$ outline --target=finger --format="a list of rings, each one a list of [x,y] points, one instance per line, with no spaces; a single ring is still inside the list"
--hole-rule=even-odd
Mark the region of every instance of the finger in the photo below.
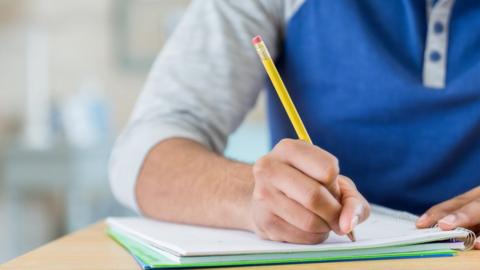
[[[450,213],[456,210],[462,206],[464,202],[455,197],[455,198],[446,201],[436,205],[432,207],[428,210],[417,220],[416,225],[419,228],[428,228],[438,223],[438,221],[446,216]]]
[[[480,250],[480,236],[478,237],[477,237],[474,245],[474,249]]]
[[[340,215],[339,224],[342,233],[348,233],[352,231],[356,225],[362,222],[367,219],[370,213],[370,209],[369,205],[367,201],[358,191],[355,185],[352,180],[347,177],[343,176],[339,176],[339,181],[340,189],[342,196],[342,203],[343,207]]]
[[[480,224],[480,199],[476,199],[478,200],[474,200],[455,211],[449,214],[438,221],[438,226],[443,230],[451,230],[460,227],[471,228],[479,224]]]
[[[266,228],[263,229],[269,239],[274,241],[294,243],[301,244],[316,244],[322,242],[328,238],[328,233],[311,233],[303,231],[299,229],[288,223],[279,217],[275,215],[271,215],[266,223]]]
[[[314,145],[305,142],[301,140],[284,139],[274,147],[272,152],[278,160],[282,161],[296,168],[312,178],[320,182],[337,198],[340,196],[338,184],[336,180],[339,173],[339,165],[336,157],[324,150]]]
[[[303,231],[313,233],[328,233],[330,229],[329,225],[321,218],[314,213],[310,211],[303,206],[297,202],[291,199],[281,192],[277,191],[272,193],[271,199],[266,202],[268,206],[273,212],[276,215],[290,224],[294,226]]]
[[[331,230],[336,232],[340,232],[338,224],[338,219],[341,210],[341,206],[337,199],[321,184],[294,168],[286,164],[270,160],[268,161],[262,161],[258,167],[264,167],[255,169],[255,176],[264,179],[269,179],[267,181],[288,197],[297,202],[327,222]],[[266,162],[268,164],[261,164]]]
[[[480,188],[476,188],[467,192],[432,207],[417,220],[416,224],[418,228],[425,228],[430,227],[438,223],[438,221],[446,216],[451,213],[457,210],[464,205],[467,204],[476,198],[480,197]]]

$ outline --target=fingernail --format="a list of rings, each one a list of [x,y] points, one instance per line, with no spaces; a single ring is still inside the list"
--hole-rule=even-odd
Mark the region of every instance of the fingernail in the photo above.
[[[439,220],[439,222],[444,223],[448,225],[454,225],[456,220],[456,219],[455,215],[447,215],[447,216]]]
[[[362,205],[358,205],[355,209],[354,213],[358,218],[364,211],[364,207]]]
[[[350,231],[352,231],[358,224],[359,220],[359,216],[357,214],[352,220],[350,226]]]
[[[417,224],[421,224],[426,222],[427,218],[427,214],[424,214],[418,218],[417,223]]]

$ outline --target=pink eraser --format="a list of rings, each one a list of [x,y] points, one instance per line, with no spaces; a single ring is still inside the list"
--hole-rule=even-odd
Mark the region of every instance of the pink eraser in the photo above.
[[[252,40],[252,44],[256,45],[257,44],[263,41],[260,35],[255,36]]]

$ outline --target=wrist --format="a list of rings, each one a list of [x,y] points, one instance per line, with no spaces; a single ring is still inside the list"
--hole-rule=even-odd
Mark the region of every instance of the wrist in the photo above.
[[[231,219],[233,227],[244,230],[253,231],[253,221],[251,213],[251,204],[254,185],[254,182],[252,170],[252,165],[233,161],[229,161],[230,165],[226,166],[227,170],[227,183],[233,187],[235,196],[232,201],[232,208]]]

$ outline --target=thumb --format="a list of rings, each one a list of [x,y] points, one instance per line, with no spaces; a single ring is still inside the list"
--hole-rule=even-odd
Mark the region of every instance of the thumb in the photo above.
[[[341,199],[342,209],[339,220],[340,229],[344,234],[351,232],[355,226],[367,219],[370,213],[370,207],[366,199],[360,194],[352,180],[347,177],[340,175],[338,178],[338,182],[340,187],[341,195]]]

